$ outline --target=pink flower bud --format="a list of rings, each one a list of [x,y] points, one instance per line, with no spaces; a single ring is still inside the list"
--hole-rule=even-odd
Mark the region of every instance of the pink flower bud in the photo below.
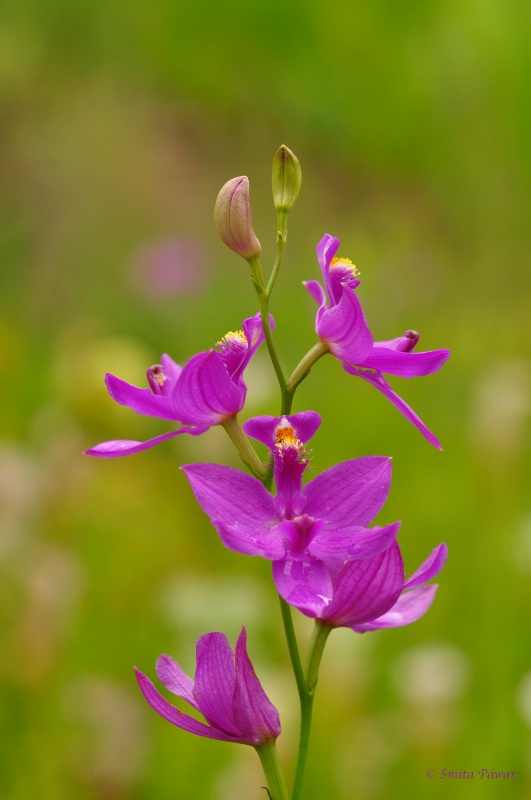
[[[252,213],[249,196],[249,182],[247,176],[241,176],[232,179],[225,184],[220,191],[217,198],[214,211],[214,220],[221,239],[232,250],[247,260],[258,258],[261,252],[261,245],[252,228]]]

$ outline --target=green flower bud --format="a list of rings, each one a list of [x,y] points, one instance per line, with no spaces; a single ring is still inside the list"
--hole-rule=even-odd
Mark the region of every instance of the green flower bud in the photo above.
[[[289,212],[293,206],[298,196],[301,187],[302,175],[300,164],[297,158],[290,149],[283,145],[275,153],[273,162],[272,183],[274,204],[277,212]]]
[[[214,221],[221,239],[232,250],[247,260],[258,258],[261,252],[261,245],[252,228],[252,213],[249,196],[249,182],[247,176],[241,176],[229,180],[221,189],[217,198],[214,211]]]

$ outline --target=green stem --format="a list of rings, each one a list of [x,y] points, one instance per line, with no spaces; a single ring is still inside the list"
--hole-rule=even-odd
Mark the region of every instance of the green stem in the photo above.
[[[279,595],[280,604],[285,633],[290,657],[296,681],[299,694],[301,697],[306,691],[306,682],[295,633],[291,612],[291,608],[285,600]]]
[[[269,298],[271,294],[279,272],[285,246],[287,239],[287,212],[279,211],[277,214],[277,254],[271,275],[268,282],[266,292]]]
[[[317,685],[318,673],[325,645],[329,635],[333,628],[328,624],[321,620],[316,620],[309,647],[306,665],[306,685],[309,692],[313,694]]]
[[[286,381],[275,346],[272,334],[269,315],[269,295],[265,287],[256,280],[253,280],[257,294],[264,334],[266,343],[282,394],[286,392]],[[259,259],[255,259],[249,262],[253,275],[261,275],[261,269]]]
[[[329,352],[326,345],[319,341],[303,358],[299,363],[290,377],[285,387],[282,391],[282,399],[281,414],[286,415],[290,414],[294,395],[298,386],[309,373],[313,365],[323,356]]]
[[[289,800],[289,795],[284,775],[280,763],[276,749],[275,741],[271,740],[255,747],[256,751],[259,756],[272,800]]]
[[[300,692],[301,710],[300,733],[296,770],[291,800],[299,800],[302,791],[305,771],[309,749],[314,696],[317,683],[320,662],[328,636],[332,628],[327,624],[317,620],[312,635],[309,647],[305,674],[304,691]]]
[[[329,352],[327,347],[322,341],[318,341],[305,355],[294,370],[287,383],[287,392],[291,395],[293,395],[297,387],[309,373],[311,369],[318,360]]]
[[[237,415],[233,415],[225,420],[222,424],[238,452],[243,461],[253,474],[262,481],[267,480],[269,474],[268,470],[260,460],[249,440],[244,433],[237,419]]]

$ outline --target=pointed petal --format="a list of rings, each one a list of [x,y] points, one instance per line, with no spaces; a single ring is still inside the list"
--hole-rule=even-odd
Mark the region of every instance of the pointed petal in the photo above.
[[[345,363],[342,367],[350,374],[357,375],[368,382],[381,392],[421,433],[433,446],[442,451],[442,447],[439,441],[435,436],[426,426],[413,410],[389,385],[381,375],[362,371]]]
[[[231,376],[233,381],[239,385],[242,390],[246,390],[243,382],[242,375],[257,349],[262,343],[265,337],[260,313],[258,312],[255,316],[245,319],[242,326],[248,342],[248,347],[241,362]],[[269,314],[269,321],[271,330],[275,330],[275,323],[273,317]]]
[[[355,292],[351,288],[343,286],[343,295],[339,303],[323,312],[316,326],[317,335],[328,345],[330,350],[338,359],[356,364],[362,363],[371,353],[373,342],[372,335],[367,325],[360,302]]]
[[[259,530],[255,527],[244,526],[237,524],[232,525],[213,520],[213,524],[218,532],[224,546],[231,550],[245,555],[258,556],[274,561],[283,558],[286,552],[286,542],[285,537],[281,535],[277,529],[270,531],[264,529]]]
[[[379,372],[392,374],[407,378],[432,374],[440,369],[450,356],[450,350],[440,350],[421,352],[402,352],[391,348],[374,346],[367,358],[362,362],[356,362],[359,366],[369,369],[374,369]]]
[[[173,411],[169,398],[159,395],[153,394],[149,388],[142,389],[134,386],[111,374],[107,373],[105,377],[105,381],[109,394],[115,402],[128,407],[137,413],[142,415],[151,416],[173,421],[180,421]]]
[[[404,585],[404,589],[408,589],[420,586],[438,575],[445,563],[448,555],[448,549],[445,543],[441,543],[438,547],[434,549],[430,555],[426,560],[413,574]]]
[[[386,551],[368,559],[347,562],[339,572],[334,581],[333,598],[322,614],[323,619],[335,626],[350,626],[375,619],[385,613],[395,604],[403,588],[404,576],[403,562],[398,544],[394,542]]]
[[[279,715],[277,710],[268,698],[260,682],[255,673],[246,649],[246,631],[243,627],[235,646],[235,662],[236,680],[233,705],[234,718],[242,737],[250,744],[254,745],[276,739],[281,731]]]
[[[273,497],[257,479],[233,468],[214,464],[197,463],[181,467],[189,481],[198,503],[210,518],[228,525],[240,525],[244,528],[252,528],[256,530],[268,530],[274,526],[278,520],[275,509]]]
[[[384,505],[389,491],[391,479],[391,458],[373,456],[359,458],[340,463],[320,474],[303,488],[303,494],[307,499],[303,512],[315,518],[326,520],[326,531],[340,530],[346,527],[368,525]]]
[[[163,354],[161,358],[161,364],[163,368],[164,374],[173,387],[182,370],[182,367],[175,362],[169,355]]]
[[[174,659],[164,653],[158,659],[156,663],[156,670],[158,678],[165,688],[194,707],[199,710],[196,700],[192,693],[194,684],[194,680],[185,673]]]
[[[105,458],[120,457],[134,454],[148,449],[162,442],[181,434],[187,433],[193,435],[198,435],[203,432],[206,428],[194,428],[196,429],[182,427],[178,430],[158,436],[152,439],[142,442],[131,440],[112,440],[98,444],[84,452],[84,454],[96,457]]]
[[[174,416],[187,425],[212,425],[221,424],[227,417],[240,412],[245,400],[245,391],[232,381],[220,355],[216,350],[210,350],[196,355],[189,360],[180,374],[171,395]]]
[[[284,559],[273,562],[273,577],[277,590],[286,602],[297,608],[308,616],[314,617],[319,615],[332,597],[332,582],[328,571],[322,561],[309,557],[296,560],[288,556]]]
[[[323,273],[323,277],[325,277],[325,272],[340,246],[340,240],[336,237],[334,237],[326,233],[316,246],[317,259]]]
[[[319,310],[324,308],[327,306],[327,299],[324,290],[319,282],[315,280],[308,281],[303,281],[303,284],[313,298],[319,305]]]
[[[392,628],[405,626],[416,621],[422,617],[430,607],[432,603],[438,587],[435,583],[432,585],[418,588],[403,593],[393,607],[380,617],[372,621],[350,626],[355,631],[361,633],[378,630],[384,628]]]
[[[340,246],[340,240],[326,233],[316,247],[317,257],[322,273],[326,289],[331,305],[335,305],[337,301],[334,296],[333,286],[330,280],[329,269],[330,263]]]
[[[139,670],[135,669],[136,677],[140,688],[146,700],[157,713],[169,722],[186,731],[207,738],[225,741],[240,741],[235,737],[230,736],[207,725],[180,711],[168,702],[158,691],[150,680]]]
[[[306,411],[283,417],[263,416],[255,417],[248,420],[243,424],[243,430],[249,436],[261,442],[271,450],[273,450],[277,442],[275,434],[277,427],[282,424],[293,428],[295,437],[303,442],[309,441],[313,436],[321,424],[321,417],[316,411]]]
[[[376,526],[370,529],[363,527],[351,527],[347,533],[333,534],[321,533],[316,536],[308,548],[309,553],[319,559],[326,561],[357,559],[370,559],[384,550],[390,548],[398,534],[401,523],[397,522],[384,527]]]
[[[193,691],[198,707],[208,723],[230,736],[240,737],[241,735],[233,716],[233,700],[235,684],[235,670],[233,653],[225,635],[217,632],[212,632],[199,637],[196,647],[196,668]]]

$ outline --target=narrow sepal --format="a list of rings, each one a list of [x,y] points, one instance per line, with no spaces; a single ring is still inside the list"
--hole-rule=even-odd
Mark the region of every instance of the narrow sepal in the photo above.
[[[209,726],[182,712],[167,701],[154,686],[150,679],[139,670],[135,669],[136,677],[140,688],[146,700],[157,713],[169,722],[185,731],[207,738],[225,741],[238,742],[239,738],[230,736]]]
[[[372,621],[350,626],[355,632],[364,633],[381,629],[401,627],[413,623],[422,617],[429,610],[439,586],[433,585],[421,587],[403,593],[392,608],[380,617]]]

